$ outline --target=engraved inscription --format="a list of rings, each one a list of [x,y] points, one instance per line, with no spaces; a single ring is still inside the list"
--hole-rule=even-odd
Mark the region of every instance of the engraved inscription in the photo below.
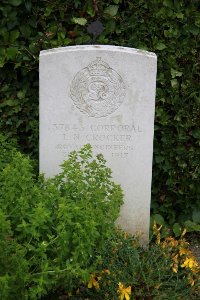
[[[70,95],[74,103],[79,110],[89,116],[97,118],[106,116],[114,112],[122,103],[124,99],[125,95],[125,86],[121,76],[99,57],[92,62],[85,68],[78,72],[75,76],[71,84],[70,91]]]
[[[53,123],[49,130],[58,137],[58,142],[55,146],[56,151],[60,152],[63,155],[69,154],[68,153],[73,150],[78,150],[83,144],[87,143],[91,144],[96,153],[103,152],[110,153],[111,157],[115,158],[120,159],[128,158],[130,153],[134,150],[135,136],[143,132],[140,126],[133,123],[131,124],[89,124],[85,125],[64,123]]]

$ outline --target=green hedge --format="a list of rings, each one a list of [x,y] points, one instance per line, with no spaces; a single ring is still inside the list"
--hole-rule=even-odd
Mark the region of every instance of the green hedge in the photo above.
[[[199,167],[200,143],[200,97],[199,92],[200,72],[199,41],[200,26],[199,1],[175,0],[132,0],[109,0],[105,1],[89,0],[84,1],[76,0],[51,0],[47,1],[35,0],[2,0],[0,4],[0,65],[1,89],[0,110],[1,114],[0,125],[1,130],[12,137],[17,137],[22,150],[36,157],[38,152],[38,56],[40,50],[68,45],[87,44],[92,43],[93,37],[87,33],[87,25],[98,18],[103,22],[104,30],[102,34],[96,38],[96,43],[119,45],[144,49],[155,52],[158,56],[158,66],[155,127],[152,207],[153,213],[158,213],[163,215],[167,221],[171,223],[189,220],[200,224],[200,190],[199,179],[200,171]]]

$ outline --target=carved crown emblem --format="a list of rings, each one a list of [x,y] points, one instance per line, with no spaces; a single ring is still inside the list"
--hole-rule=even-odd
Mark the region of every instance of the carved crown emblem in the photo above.
[[[96,60],[95,60],[88,65],[88,67],[87,67],[90,73],[90,75],[97,76],[102,76],[106,75],[107,72],[110,68],[108,64],[106,62],[102,61],[100,57],[97,57]]]

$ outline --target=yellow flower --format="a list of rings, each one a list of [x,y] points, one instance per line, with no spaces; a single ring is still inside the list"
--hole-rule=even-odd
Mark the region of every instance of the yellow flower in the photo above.
[[[189,282],[191,286],[194,286],[195,282],[195,280],[191,277],[189,277]]]
[[[155,288],[155,289],[159,289],[162,284],[158,284],[160,285],[156,285]]]
[[[162,243],[162,247],[164,250],[167,246],[167,243],[168,242],[164,241]]]
[[[172,269],[174,273],[177,273],[178,269],[178,264],[174,263],[176,264],[173,264],[173,268]]]
[[[122,299],[129,300],[130,298],[131,290],[131,286],[130,286],[126,288],[124,286],[120,281],[118,285],[119,286],[118,289],[118,291],[117,291],[119,295],[119,300],[124,300]]]
[[[198,267],[198,263],[196,261],[194,257],[189,257],[191,258],[186,258],[184,262],[181,266],[182,268],[186,268],[195,269],[193,268]]]
[[[169,238],[166,238],[166,242],[167,241],[169,246],[173,247],[177,247],[178,245],[178,241],[171,237],[167,237]]]
[[[186,248],[182,247],[181,247],[179,251],[180,256],[185,255],[183,254],[191,255],[191,251]]]
[[[176,255],[172,257],[173,261],[176,263],[178,263],[178,254],[176,254]]]
[[[187,247],[189,245],[188,241],[187,243],[185,239],[181,239],[183,240],[180,240],[180,246],[185,247]]]
[[[99,285],[98,280],[100,280],[100,277],[96,277],[94,273],[92,273],[90,279],[88,283],[88,288],[92,288],[93,286],[97,289],[99,289]]]
[[[172,259],[174,261],[172,269],[174,273],[177,273],[178,269],[178,254],[177,254],[173,256]]]
[[[104,269],[103,272],[108,274],[109,275],[110,275],[110,271],[108,269]]]

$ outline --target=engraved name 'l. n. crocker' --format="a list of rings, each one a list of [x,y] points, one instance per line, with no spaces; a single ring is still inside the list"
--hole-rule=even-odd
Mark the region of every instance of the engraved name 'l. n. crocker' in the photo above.
[[[104,117],[114,112],[122,103],[124,99],[125,95],[125,85],[120,75],[114,70],[105,62],[99,57],[97,57],[96,60],[92,61],[87,67],[79,71],[75,76],[71,84],[70,89],[70,95],[74,103],[79,110],[83,113],[87,114],[88,116],[97,118],[100,117]]]

